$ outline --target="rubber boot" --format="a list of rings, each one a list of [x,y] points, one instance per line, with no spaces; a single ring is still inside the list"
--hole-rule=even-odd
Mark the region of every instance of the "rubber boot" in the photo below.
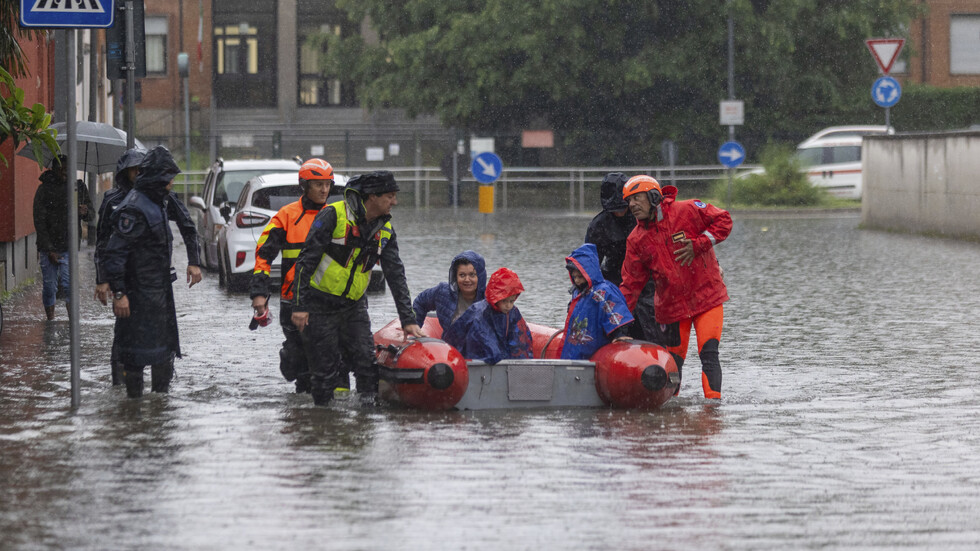
[[[672,352],[670,353],[673,358],[677,367],[678,379],[678,384],[674,392],[673,396],[678,396],[681,384],[682,378],[682,367],[686,359]]]
[[[355,381],[358,398],[359,403],[364,406],[373,407],[378,404],[378,398],[379,378],[376,376],[355,375]]]
[[[47,320],[54,320],[55,316],[55,306],[53,305],[51,306],[47,306],[43,309],[45,309],[45,313]]]
[[[310,375],[308,372],[306,373],[300,374],[296,377],[295,382],[296,394],[310,393],[311,391]]]
[[[127,396],[130,398],[140,398],[143,394],[144,386],[143,367],[127,367],[124,368],[123,374],[127,392]]]
[[[284,345],[279,351],[280,363],[279,367],[282,374],[286,381],[291,382],[297,379],[297,374],[294,366],[285,347],[285,342]]]
[[[702,347],[699,353],[702,366],[702,385],[705,399],[721,399],[722,375],[722,371],[719,359],[719,354],[718,347],[720,342],[716,339],[709,339]]]
[[[115,386],[122,384],[124,379],[123,373],[124,371],[124,367],[121,362],[115,360],[111,360],[110,363],[111,369],[111,373],[112,385]]]
[[[326,388],[318,386],[311,389],[312,398],[315,406],[325,407],[328,406],[333,397],[333,388]]]
[[[174,369],[172,363],[160,365],[151,366],[151,392],[165,393],[169,392],[169,386],[174,374]]]

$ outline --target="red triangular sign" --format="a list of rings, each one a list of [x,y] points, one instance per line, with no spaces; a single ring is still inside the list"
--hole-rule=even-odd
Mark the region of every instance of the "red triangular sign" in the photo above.
[[[866,43],[883,75],[887,75],[897,58],[904,44],[905,39],[867,39]]]

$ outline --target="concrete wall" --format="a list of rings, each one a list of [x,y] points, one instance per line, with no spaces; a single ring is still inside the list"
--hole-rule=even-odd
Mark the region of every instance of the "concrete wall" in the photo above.
[[[954,236],[980,238],[980,132],[976,131],[951,132],[865,137],[863,149],[864,189],[862,203],[862,224],[868,227]]]

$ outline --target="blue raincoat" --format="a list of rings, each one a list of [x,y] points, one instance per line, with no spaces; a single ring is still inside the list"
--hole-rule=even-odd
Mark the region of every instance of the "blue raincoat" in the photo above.
[[[589,359],[597,350],[611,341],[610,335],[633,321],[623,296],[617,287],[603,278],[600,268],[595,244],[588,243],[578,247],[565,261],[575,266],[586,279],[585,289],[573,288],[564,329],[565,337],[561,355],[561,359]]]
[[[467,250],[454,257],[450,265],[448,282],[442,282],[435,286],[425,290],[418,294],[413,303],[413,308],[419,327],[423,326],[427,312],[435,311],[443,331],[447,330],[452,324],[458,301],[458,288],[456,280],[456,270],[461,260],[467,260],[477,272],[478,282],[476,293],[477,299],[485,294],[487,279],[484,257],[472,250]]]
[[[485,294],[487,298],[475,303],[443,334],[443,340],[456,348],[467,360],[479,360],[489,364],[495,364],[504,359],[528,359],[533,357],[532,340],[530,331],[516,306],[506,314],[496,309],[494,304],[503,299],[522,292],[523,288],[515,273],[505,268],[501,268],[490,277]]]

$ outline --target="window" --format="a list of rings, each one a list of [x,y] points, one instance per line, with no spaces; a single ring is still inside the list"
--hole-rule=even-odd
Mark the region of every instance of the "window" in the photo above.
[[[214,28],[217,45],[217,74],[258,74],[259,63],[258,46],[258,28],[245,23],[238,25],[231,25]]]
[[[303,189],[298,185],[293,185],[289,186],[278,186],[260,189],[255,192],[252,197],[252,206],[277,211],[288,204],[294,202],[303,195]]]
[[[980,74],[980,14],[970,14],[968,15],[951,15],[950,20],[950,74]]]
[[[307,106],[324,106],[341,104],[341,85],[339,79],[328,79],[323,77],[319,64],[321,52],[318,48],[311,46],[308,42],[309,37],[314,34],[333,34],[337,36],[341,36],[341,25],[322,24],[318,26],[307,25],[300,28],[299,35],[299,104]]]
[[[167,71],[167,49],[168,19],[164,16],[146,16],[144,21],[145,29],[146,71],[148,75],[166,75]]]

